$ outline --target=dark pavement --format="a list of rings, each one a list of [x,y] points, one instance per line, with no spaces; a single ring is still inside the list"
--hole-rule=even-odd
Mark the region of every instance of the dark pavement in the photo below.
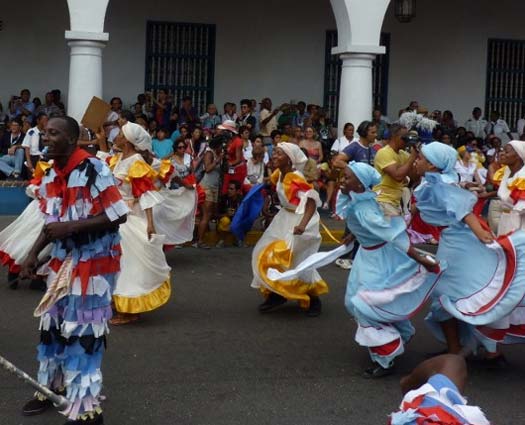
[[[347,273],[332,265],[320,271],[331,287],[331,292],[323,298],[323,315],[318,318],[307,318],[293,303],[267,315],[260,315],[256,308],[261,299],[251,287],[250,248],[227,248],[207,251],[185,248],[171,251],[167,256],[172,267],[173,297],[168,305],[143,317],[139,323],[112,328],[103,370],[105,381],[103,393],[107,398],[104,405],[106,425],[140,424],[157,425],[195,424],[208,425],[300,425],[332,424],[337,425],[386,425],[388,415],[400,403],[399,378],[424,359],[425,353],[442,349],[425,330],[421,314],[415,321],[418,333],[397,365],[396,375],[372,381],[361,378],[362,371],[369,363],[367,352],[353,341],[354,322],[344,309],[343,300]],[[513,368],[507,371],[488,371],[471,368],[466,394],[472,403],[482,406],[492,423],[501,425],[525,423],[525,414],[520,401],[524,394],[525,368],[524,347],[517,346],[504,349]],[[18,291],[8,289],[4,270],[0,276],[0,353],[33,376],[36,370],[35,345],[38,341],[37,320],[31,315],[42,294],[29,290],[24,283]],[[25,418],[20,415],[20,407],[32,394],[32,389],[5,371],[0,370],[0,425],[40,425],[63,424],[64,418],[51,411],[40,417]]]

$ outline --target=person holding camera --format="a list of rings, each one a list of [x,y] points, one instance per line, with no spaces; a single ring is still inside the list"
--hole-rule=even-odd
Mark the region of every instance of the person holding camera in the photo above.
[[[208,226],[209,222],[215,213],[219,197],[219,193],[221,173],[224,151],[224,146],[227,142],[225,135],[220,135],[213,138],[206,149],[203,157],[204,167],[204,175],[200,184],[205,193],[205,200],[202,209],[202,215],[198,227],[198,240],[193,246],[197,248],[206,249],[210,249],[210,246],[205,243],[204,239]]]
[[[24,89],[20,92],[20,96],[12,96],[9,105],[9,117],[16,118],[25,116],[29,122],[33,123],[33,115],[35,111],[35,107],[34,103],[30,101],[31,94],[28,89]]]
[[[401,216],[402,212],[401,203],[403,188],[407,186],[409,180],[408,178],[413,169],[413,165],[417,157],[418,153],[416,145],[418,139],[417,135],[409,135],[406,128],[398,124],[393,124],[390,128],[390,137],[388,140],[388,144],[377,152],[374,163],[376,169],[381,175],[381,181],[378,185],[374,187],[374,192],[379,193],[377,199],[382,209],[385,216]],[[405,150],[410,147],[410,153]]]

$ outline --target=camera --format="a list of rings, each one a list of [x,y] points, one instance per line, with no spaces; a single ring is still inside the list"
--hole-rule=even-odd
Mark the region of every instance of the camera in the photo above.
[[[417,151],[417,147],[420,142],[420,139],[418,135],[413,133],[410,133],[402,137],[402,139],[406,144],[406,150],[410,151],[410,150],[413,146]]]

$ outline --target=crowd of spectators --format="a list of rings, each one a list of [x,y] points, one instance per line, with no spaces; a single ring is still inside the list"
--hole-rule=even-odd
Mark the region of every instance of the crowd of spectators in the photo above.
[[[227,197],[234,192],[241,197],[254,185],[268,180],[272,170],[271,157],[273,148],[281,141],[298,144],[309,159],[304,171],[306,177],[322,194],[323,201],[322,209],[329,211],[332,218],[337,219],[334,209],[340,170],[351,160],[375,164],[383,177],[379,200],[387,215],[402,213],[400,194],[410,176],[410,165],[415,158],[403,141],[407,131],[383,115],[380,107],[375,108],[369,122],[345,124],[342,136],[338,138],[334,123],[322,107],[302,101],[275,106],[270,98],[264,98],[259,103],[254,99],[243,99],[238,103],[226,102],[220,112],[216,105],[210,103],[201,115],[188,95],[177,104],[168,92],[160,89],[155,96],[148,92],[139,94],[135,103],[125,110],[120,97],[110,99],[111,110],[103,127],[97,132],[84,129],[80,142],[86,149],[96,151],[102,137],[110,148],[123,122],[132,121],[142,125],[153,137],[153,154],[160,159],[171,159],[178,172],[185,175],[194,174],[203,191],[196,242],[204,247],[204,236],[210,221],[218,220],[224,231],[239,201],[229,202]],[[490,193],[491,176],[497,168],[500,149],[511,139],[520,138],[524,141],[525,118],[516,122],[517,136],[512,134],[510,128],[497,111],[491,111],[488,119],[483,118],[482,110],[476,106],[463,126],[458,125],[452,112],[436,110],[431,112],[414,101],[398,113],[413,111],[435,120],[437,124],[432,133],[432,139],[458,148],[457,172],[461,177],[461,184],[482,196]],[[7,179],[29,179],[37,160],[46,155],[41,136],[48,118],[66,113],[59,89],[47,92],[43,104],[25,88],[18,96],[12,96],[4,111],[0,105],[0,173]],[[270,212],[277,202],[270,192],[266,210]],[[211,147],[210,143],[219,134],[223,135],[222,143]],[[267,214],[264,221],[267,225],[272,217]]]

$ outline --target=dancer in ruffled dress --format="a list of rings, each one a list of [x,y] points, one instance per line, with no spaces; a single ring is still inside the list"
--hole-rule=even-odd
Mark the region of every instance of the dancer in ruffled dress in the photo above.
[[[191,157],[183,151],[186,144],[182,141],[176,144],[177,151],[171,159],[163,160],[153,159],[152,166],[158,174],[159,192],[164,198],[163,202],[153,207],[154,222],[158,233],[165,236],[165,249],[192,241],[194,233],[197,204],[196,182],[194,177],[191,173]],[[182,161],[178,161],[181,154],[183,156]]]
[[[403,217],[385,217],[376,199],[377,194],[370,189],[380,182],[381,176],[374,168],[364,163],[351,162],[345,170],[340,193],[337,202],[337,214],[345,219],[352,238],[356,238],[360,245],[354,260],[348,280],[345,298],[345,306],[358,322],[356,341],[361,345],[368,348],[373,365],[365,371],[365,377],[373,378],[384,376],[391,373],[394,359],[403,353],[405,345],[416,332],[409,320],[425,302],[438,282],[441,271],[439,264],[417,251],[411,246]]]
[[[455,150],[441,143],[435,142],[422,147],[421,153],[416,163],[416,169],[424,179],[415,191],[417,206],[423,220],[432,225],[447,227],[442,230],[437,256],[439,260],[448,262],[448,266],[434,292],[435,298],[427,322],[437,337],[446,342],[450,353],[460,353],[467,349],[473,349],[479,342],[474,333],[474,326],[486,326],[506,317],[519,305],[525,295],[525,232],[518,231],[508,236],[502,236],[496,240],[483,224],[472,212],[473,207],[477,200],[475,195],[459,187],[457,174],[453,170],[457,156]],[[481,340],[489,353],[495,349],[494,345]]]
[[[252,268],[254,276],[251,286],[260,290],[267,300],[259,306],[259,312],[267,312],[289,300],[296,300],[309,316],[318,316],[321,312],[321,302],[319,296],[328,292],[328,286],[315,270],[308,271],[294,281],[271,281],[267,275],[268,268],[274,268],[280,271],[291,269],[312,254],[318,251],[321,241],[317,208],[321,206],[319,195],[305,179],[301,171],[308,159],[298,146],[290,143],[280,143],[274,150],[272,161],[276,169],[271,178],[272,184],[276,186],[281,208],[254,248],[252,255]]]
[[[157,174],[138,152],[143,151],[151,151],[151,137],[140,125],[129,122],[124,125],[115,141],[116,146],[122,152],[113,156],[109,160],[110,167],[118,183],[118,189],[131,211],[125,224],[120,227],[122,254],[121,271],[118,278],[113,298],[115,308],[118,313],[111,324],[124,324],[138,319],[138,314],[156,309],[168,301],[171,293],[170,270],[163,251],[164,236],[157,234],[153,217],[153,207],[165,201],[154,186]]]
[[[68,418],[67,425],[99,425],[103,423],[100,396],[102,384],[101,363],[106,344],[107,324],[112,315],[111,300],[117,274],[120,268],[119,224],[125,222],[128,209],[117,188],[112,173],[106,165],[77,146],[79,131],[78,123],[70,117],[51,118],[46,127],[43,139],[49,149],[48,154],[54,161],[54,166],[44,176],[40,187],[41,207],[46,224],[21,268],[21,277],[33,277],[38,264],[38,255],[47,244],[52,243],[51,259],[47,265],[48,272],[47,291],[35,312],[35,316],[41,316],[41,334],[38,355],[39,362],[38,381],[53,390],[64,393],[71,405],[63,412]],[[23,408],[23,415],[37,415],[51,407],[52,403],[38,392]]]
[[[51,165],[43,161],[38,161],[36,165],[33,177],[26,189],[26,194],[33,199],[16,220],[0,232],[0,260],[1,264],[8,267],[8,281],[12,290],[18,288],[18,278],[21,265],[24,261],[35,243],[43,228],[45,223],[45,217],[40,208],[40,199],[39,190],[42,178]],[[43,251],[39,253],[39,257],[42,261],[50,254],[51,248],[50,244]],[[38,278],[32,281],[30,287],[34,289],[42,289],[42,281]]]

